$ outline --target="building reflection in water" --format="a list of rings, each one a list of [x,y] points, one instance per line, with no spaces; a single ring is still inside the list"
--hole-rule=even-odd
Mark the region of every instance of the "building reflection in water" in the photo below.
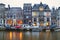
[[[60,40],[60,32],[51,32],[51,40]],[[58,37],[59,35],[59,39]],[[58,33],[59,33],[59,34],[58,35]]]
[[[23,32],[11,31],[0,31],[0,40],[60,40],[60,32],[48,32],[50,31],[46,32]]]
[[[10,32],[10,40],[12,40],[12,32]]]
[[[23,33],[21,31],[20,34],[20,40],[24,40],[21,38],[23,37]]]
[[[50,31],[49,31],[47,32],[46,33],[46,40],[50,40]]]
[[[10,39],[11,40],[22,40],[23,34],[23,32],[10,32],[7,37]],[[9,36],[10,37],[8,37],[8,36]]]
[[[16,32],[13,32],[13,40],[16,40]]]
[[[40,32],[39,34],[39,38],[40,40],[44,40],[44,38],[43,33],[45,32]]]

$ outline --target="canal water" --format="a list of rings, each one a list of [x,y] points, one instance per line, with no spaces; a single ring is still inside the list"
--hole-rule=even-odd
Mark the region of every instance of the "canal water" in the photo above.
[[[49,32],[51,31],[43,32],[30,32],[26,31],[28,32],[23,32],[11,31],[0,31],[0,40],[60,40],[60,32]]]

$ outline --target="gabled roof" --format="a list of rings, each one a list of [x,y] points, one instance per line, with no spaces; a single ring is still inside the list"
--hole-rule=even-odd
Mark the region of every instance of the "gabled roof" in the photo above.
[[[1,3],[0,4],[0,5],[4,5],[5,7],[5,4]]]
[[[39,6],[43,6],[42,1],[39,5]]]
[[[39,8],[39,4],[34,4],[33,8],[31,9],[38,9]]]
[[[48,5],[47,6],[46,4],[45,9],[50,9]]]
[[[60,7],[58,7],[58,10],[60,10]]]
[[[43,4],[44,9],[45,9],[47,5],[45,4]]]
[[[44,12],[45,11],[50,11],[50,9],[48,5],[46,4],[42,4],[42,2],[39,4],[34,4],[33,8],[31,9],[34,10],[39,11],[39,7],[43,7],[44,8]],[[47,10],[45,10],[45,9],[46,9]]]

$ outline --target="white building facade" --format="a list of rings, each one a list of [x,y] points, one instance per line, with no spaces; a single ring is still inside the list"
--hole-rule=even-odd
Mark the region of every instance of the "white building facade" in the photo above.
[[[46,26],[50,26],[51,24],[51,12],[48,5],[40,3],[41,4],[36,4],[33,6],[32,13],[32,25],[37,26],[44,26],[42,27]]]

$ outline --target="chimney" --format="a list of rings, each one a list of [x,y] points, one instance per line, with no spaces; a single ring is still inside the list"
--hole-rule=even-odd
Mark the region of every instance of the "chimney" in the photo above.
[[[10,5],[8,5],[8,9],[10,9]]]

